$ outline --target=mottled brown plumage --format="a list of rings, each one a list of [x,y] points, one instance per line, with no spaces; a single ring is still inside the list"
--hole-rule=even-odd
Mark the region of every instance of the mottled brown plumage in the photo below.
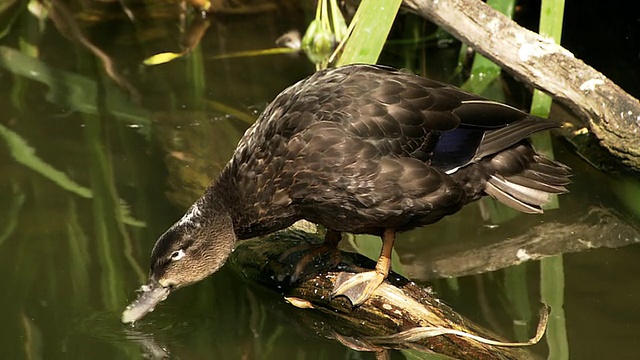
[[[390,253],[395,233],[431,223],[457,211],[464,205],[487,194],[514,208],[527,213],[538,213],[551,195],[566,192],[569,170],[566,166],[538,155],[526,139],[532,133],[554,127],[555,123],[529,115],[514,108],[467,93],[455,87],[385,67],[362,65],[354,65],[319,72],[285,90],[273,101],[240,141],[233,157],[219,176],[181,220],[160,237],[153,250],[149,285],[175,288],[203,279],[223,265],[236,240],[267,234],[285,228],[301,218],[324,225],[335,232],[368,233],[384,236],[386,249]],[[382,255],[374,279],[360,279],[353,283],[339,285],[336,294],[349,296],[356,303],[363,301],[384,277],[388,271]]]

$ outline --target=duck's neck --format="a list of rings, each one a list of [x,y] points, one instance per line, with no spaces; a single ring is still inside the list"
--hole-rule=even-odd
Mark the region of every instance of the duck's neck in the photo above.
[[[194,206],[201,202],[204,207],[213,211],[217,214],[223,212],[229,215],[232,221],[235,234],[238,239],[245,239],[253,236],[246,231],[252,226],[252,224],[257,217],[247,203],[247,199],[242,195],[242,189],[238,189],[237,180],[232,168],[228,166],[220,173],[218,178],[207,188],[204,195]]]
[[[228,176],[228,172],[225,168],[221,173],[219,177],[206,189],[204,195],[192,206],[206,209],[214,214],[204,214],[205,216],[209,216],[217,214],[224,214],[229,216],[232,220],[235,226],[237,219],[242,217],[242,210],[240,204],[240,200],[237,189],[232,177]]]
[[[241,240],[264,235],[280,230],[292,224],[294,219],[291,209],[284,209],[271,203],[271,196],[262,191],[247,193],[238,184],[238,175],[234,166],[227,166],[221,173],[217,180],[206,190],[203,200],[215,202],[215,207],[227,212],[231,218],[237,239]]]

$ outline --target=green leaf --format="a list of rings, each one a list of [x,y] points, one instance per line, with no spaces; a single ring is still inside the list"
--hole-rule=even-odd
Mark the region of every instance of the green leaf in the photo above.
[[[0,123],[0,136],[6,141],[9,150],[14,159],[19,163],[47,178],[62,188],[84,198],[93,198],[92,190],[76,183],[63,172],[52,167],[37,156],[34,149],[19,135]],[[145,223],[135,219],[131,216],[127,205],[124,201],[120,200],[120,209],[123,222],[129,225],[139,227],[144,227]]]
[[[184,56],[184,53],[164,52],[162,53],[156,54],[148,58],[143,61],[143,64],[149,66],[167,63],[177,58]]]
[[[401,3],[401,0],[363,0],[360,4],[356,13],[353,19],[355,23],[353,30],[344,47],[343,52],[337,62],[338,66],[347,64],[360,63],[372,64],[376,63],[389,33]]]
[[[84,113],[97,114],[96,101],[98,94],[98,87],[96,82],[80,75],[55,68],[37,59],[5,46],[0,46],[0,65],[12,73],[49,85],[50,91],[47,95],[47,100],[56,105]],[[117,119],[130,122],[138,126],[140,132],[147,136],[151,125],[149,111],[130,102],[129,96],[116,87],[109,87],[107,91],[106,106]]]
[[[66,190],[85,198],[91,198],[92,194],[91,190],[76,183],[63,172],[56,169],[42,160],[35,154],[35,150],[20,136],[0,123],[0,136],[4,138],[7,144],[11,154],[17,162],[31,169],[47,178]]]

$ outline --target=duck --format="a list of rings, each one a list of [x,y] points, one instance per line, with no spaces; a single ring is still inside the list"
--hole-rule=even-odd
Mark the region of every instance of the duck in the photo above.
[[[239,241],[269,234],[286,228],[303,219],[327,228],[322,250],[336,250],[343,233],[376,235],[382,239],[382,250],[374,268],[336,282],[331,296],[346,296],[355,307],[365,302],[389,274],[393,246],[397,233],[434,223],[486,195],[522,213],[539,214],[554,195],[566,193],[571,173],[570,168],[537,152],[528,139],[532,134],[558,127],[556,122],[534,116],[508,105],[466,92],[454,86],[385,66],[356,64],[318,71],[284,90],[269,104],[240,140],[230,161],[183,216],[159,237],[151,252],[149,280],[140,288],[138,297],[123,312],[121,322],[133,323],[150,311],[173,291],[205,279],[223,266]]]

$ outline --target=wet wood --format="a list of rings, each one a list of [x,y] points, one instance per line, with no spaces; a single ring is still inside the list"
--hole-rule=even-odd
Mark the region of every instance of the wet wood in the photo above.
[[[495,232],[491,242],[460,242],[434,247],[428,253],[416,255],[413,261],[404,263],[403,269],[414,280],[427,281],[439,278],[466,276],[485,273],[556,255],[574,253],[600,248],[616,248],[640,242],[640,226],[610,209],[597,206],[590,206],[583,209],[565,209],[568,213],[562,220],[545,222],[531,227],[529,231],[520,234]]]
[[[478,0],[450,0],[444,1],[422,0],[404,0],[404,6],[438,25],[483,55],[495,62],[518,78],[548,93],[581,117],[604,147],[628,166],[640,171],[640,142],[638,138],[640,123],[640,101],[631,96],[602,74],[575,57],[570,52],[551,40],[519,26],[512,20]]]
[[[504,340],[466,319],[441,302],[429,291],[394,273],[375,291],[372,297],[355,309],[345,297],[330,298],[330,294],[339,273],[354,273],[371,269],[375,266],[374,262],[360,255],[342,252],[340,265],[335,269],[326,269],[324,264],[332,263],[328,258],[319,258],[317,263],[309,265],[308,275],[294,284],[290,282],[292,272],[302,251],[281,259],[283,253],[292,248],[304,244],[321,242],[320,236],[299,230],[287,230],[261,239],[244,241],[238,246],[231,259],[231,265],[245,277],[261,285],[282,293],[292,305],[320,318],[313,324],[323,323],[323,330],[318,332],[335,339],[356,350],[379,352],[389,348],[410,349],[441,354],[460,359],[536,359],[526,348],[512,348],[486,345],[471,339],[454,335],[441,335],[417,340],[404,337],[399,339],[394,336],[408,330],[423,327],[445,328],[463,331],[491,339]]]

